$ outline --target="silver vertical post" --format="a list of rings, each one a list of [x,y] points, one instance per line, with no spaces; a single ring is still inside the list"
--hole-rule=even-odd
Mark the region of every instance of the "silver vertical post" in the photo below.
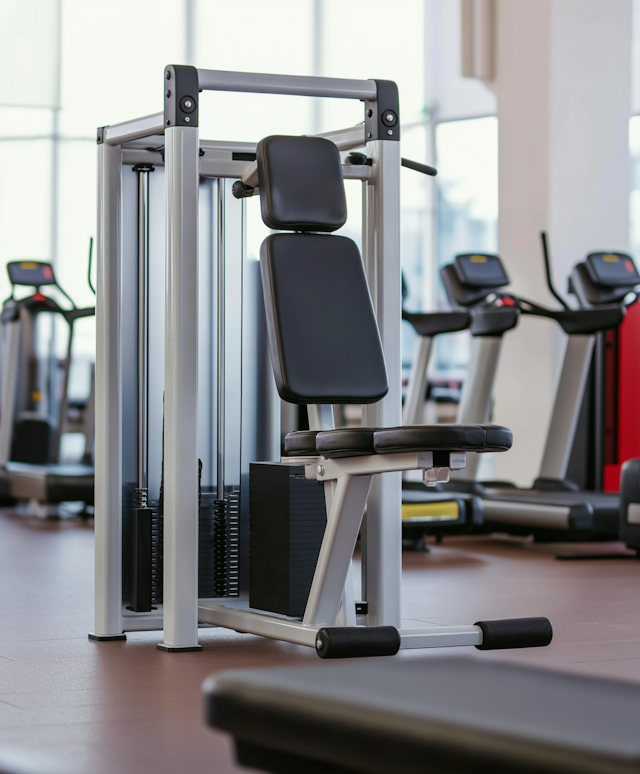
[[[488,422],[491,412],[491,404],[503,341],[503,336],[472,336],[470,360],[463,386],[457,418],[458,424],[484,424]],[[452,479],[467,480],[476,480],[480,459],[478,454],[472,453],[467,455],[467,464],[465,469],[452,472]]]
[[[224,500],[225,446],[225,229],[224,187],[222,179],[218,179],[217,192],[217,227],[218,231],[217,248],[217,450],[216,454],[217,470],[217,500]]]
[[[121,354],[121,146],[102,144],[98,147],[98,225],[97,234],[96,365],[95,512],[95,634],[91,636],[97,639],[124,638],[122,620],[122,575],[121,570],[122,548],[122,437]]]
[[[367,155],[373,159],[372,174],[368,184],[366,217],[367,231],[364,246],[364,261],[383,346],[389,382],[389,392],[379,403],[363,406],[363,425],[374,427],[401,425],[401,355],[400,351],[401,301],[400,230],[400,143],[395,141],[375,140],[367,143]],[[385,473],[373,479],[367,507],[365,548],[364,552],[366,597],[368,604],[368,624],[373,625],[392,625],[400,628],[401,581],[401,473]]]
[[[566,474],[589,370],[595,341],[595,335],[569,335],[567,339],[563,362],[556,391],[556,395],[540,469],[540,478],[564,479]]]
[[[15,414],[15,408],[18,385],[18,375],[22,321],[19,317],[16,321],[5,324],[8,328],[8,354],[6,360],[6,369],[3,375],[4,383],[2,393],[2,397],[0,429],[0,466],[4,467],[10,461]]]
[[[428,366],[432,345],[432,337],[426,336],[418,336],[416,343],[403,412],[403,425],[423,424],[424,420],[425,394],[427,383]]]
[[[199,133],[197,128],[174,126],[165,130],[166,275],[165,401],[164,480],[164,642],[157,647],[171,651],[200,649],[198,644],[197,592],[198,542],[197,380],[198,287],[198,173]]]
[[[138,507],[147,507],[148,481],[148,326],[149,270],[149,174],[154,168],[150,165],[138,165],[136,170],[138,175],[138,483]]]

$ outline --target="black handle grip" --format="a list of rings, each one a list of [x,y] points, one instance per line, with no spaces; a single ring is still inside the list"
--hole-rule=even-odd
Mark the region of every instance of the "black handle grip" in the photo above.
[[[402,158],[401,161],[402,166],[427,175],[432,176],[437,176],[437,171],[434,167],[411,160],[410,159]]]
[[[383,656],[395,655],[399,650],[401,642],[399,632],[393,626],[382,626],[368,627],[360,626],[358,627],[324,627],[318,631],[316,639],[316,650],[319,656],[324,659]]]

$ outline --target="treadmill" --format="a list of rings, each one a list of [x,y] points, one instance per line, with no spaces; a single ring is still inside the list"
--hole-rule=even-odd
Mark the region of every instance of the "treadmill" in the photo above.
[[[2,367],[2,388],[0,404],[0,499],[5,502],[28,501],[28,513],[40,516],[59,516],[59,504],[65,502],[84,503],[83,515],[87,515],[86,507],[94,504],[93,432],[94,416],[93,378],[88,400],[70,402],[68,393],[75,320],[95,315],[95,307],[77,308],[69,296],[58,284],[51,263],[36,261],[16,261],[6,264],[13,293],[4,303],[0,317],[0,360]],[[69,328],[66,356],[61,362],[50,352],[45,354],[39,341],[39,316],[44,313],[60,316]],[[81,432],[85,437],[85,449],[82,462],[77,464],[60,464],[60,446],[64,432]],[[71,309],[62,308],[55,299],[41,292],[43,286],[51,286],[60,291],[72,305]],[[33,287],[36,292],[24,298],[15,299],[16,286]]]
[[[457,256],[456,261],[474,261],[495,269],[494,256],[502,272],[499,276],[478,273],[470,278],[467,290],[475,309],[471,310],[464,308],[441,312],[415,313],[403,309],[402,317],[418,335],[403,407],[403,425],[423,424],[428,382],[427,375],[434,336],[470,329],[472,336],[481,338],[485,345],[490,345],[505,332],[517,325],[520,308],[501,299],[497,304],[493,299],[497,285],[509,283],[496,256],[475,254]],[[444,534],[474,531],[483,523],[483,505],[481,499],[472,491],[443,492],[427,490],[421,481],[403,480],[403,546],[415,550],[425,550],[424,535],[433,534],[439,542]],[[472,459],[478,455],[468,455]]]
[[[506,482],[476,482],[474,476],[460,475],[452,486],[463,491],[471,491],[482,498],[485,515],[485,530],[505,532],[516,535],[534,535],[537,539],[554,540],[617,539],[619,530],[619,498],[617,494],[581,490],[577,485],[565,478],[585,389],[597,334],[619,326],[624,318],[626,307],[638,299],[633,290],[640,282],[640,277],[630,256],[620,253],[593,252],[573,270],[569,286],[581,305],[581,309],[571,309],[555,290],[551,281],[546,241],[543,236],[545,262],[550,290],[563,305],[562,310],[551,310],[521,298],[515,299],[523,313],[555,320],[568,336],[565,353],[539,475],[532,488],[519,488]],[[484,422],[490,411],[490,397],[473,418],[467,417],[458,421]],[[494,365],[484,365],[495,376]]]

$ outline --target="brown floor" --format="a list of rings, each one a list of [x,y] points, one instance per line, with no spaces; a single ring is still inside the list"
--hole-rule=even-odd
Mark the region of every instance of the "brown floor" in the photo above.
[[[93,532],[89,524],[40,522],[0,512],[0,700],[0,759],[18,762],[9,771],[96,774],[135,773],[224,774],[237,771],[228,739],[207,729],[202,722],[201,682],[212,672],[230,668],[309,663],[317,663],[317,656],[309,649],[247,635],[202,629],[203,653],[166,654],[155,649],[158,633],[132,634],[126,643],[97,643],[87,640],[93,618]],[[397,657],[415,659],[438,653],[469,653],[481,658],[500,659],[640,682],[640,561],[561,562],[554,560],[555,545],[537,545],[525,540],[455,538],[425,554],[404,554],[404,625],[472,623],[478,619],[536,615],[549,615],[555,627],[554,643],[547,649],[481,653],[472,648],[403,652]]]

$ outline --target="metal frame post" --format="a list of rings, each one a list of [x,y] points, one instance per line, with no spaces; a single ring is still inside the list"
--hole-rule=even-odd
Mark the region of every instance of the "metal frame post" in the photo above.
[[[472,338],[471,355],[469,365],[463,387],[457,418],[457,424],[486,424],[489,420],[491,409],[491,404],[503,341],[503,336],[477,336]],[[452,474],[452,479],[471,480],[476,479],[480,459],[478,453],[470,453],[468,457],[467,466],[464,470]]]
[[[98,229],[97,233],[96,366],[95,511],[95,633],[88,635],[92,639],[103,640],[124,639],[122,620],[122,432],[121,359],[121,146],[103,144],[101,133],[98,148]]]
[[[540,478],[564,479],[566,474],[587,380],[595,342],[595,335],[570,335],[567,339],[563,362],[556,392],[556,396],[550,422],[539,474]]]
[[[2,419],[0,423],[0,467],[4,467],[10,461],[15,417],[15,408],[18,385],[18,375],[21,335],[22,329],[22,319],[18,319],[6,324],[8,328],[8,351],[5,363],[5,371],[3,375],[3,382],[1,410],[0,415]]]
[[[414,354],[405,400],[403,412],[403,425],[409,425],[424,424],[425,393],[427,384],[428,367],[432,346],[432,336],[418,336],[414,350]]]
[[[198,238],[199,139],[197,127],[173,126],[165,131],[166,253],[165,424],[164,459],[164,642],[157,647],[169,651],[198,650],[198,604],[197,581],[198,553],[198,475],[197,430]]]
[[[401,424],[401,302],[400,227],[400,143],[394,140],[370,140],[366,145],[367,155],[373,159],[372,174],[367,185],[366,236],[364,247],[364,261],[370,290],[381,336],[389,383],[389,392],[380,402],[363,407],[363,425],[372,427],[397,426]],[[401,472],[381,474],[373,480],[368,500],[366,523],[366,537],[363,548],[364,576],[368,606],[368,625],[390,625],[400,628],[402,543],[401,532]]]

